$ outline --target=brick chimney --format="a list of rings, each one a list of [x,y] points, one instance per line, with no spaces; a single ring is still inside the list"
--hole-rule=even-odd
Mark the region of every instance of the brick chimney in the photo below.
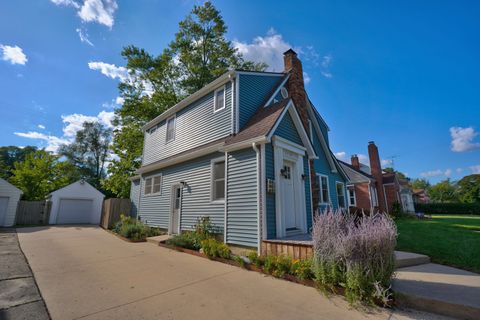
[[[304,85],[303,70],[301,61],[298,58],[297,54],[294,50],[290,49],[284,52],[284,72],[291,74],[287,84],[287,88],[289,95],[292,99],[303,123],[304,128],[308,128],[308,116],[306,103],[307,99]]]
[[[284,72],[290,75],[288,82],[286,86],[289,96],[292,100],[300,117],[304,127],[308,132],[308,123],[307,98],[305,90],[303,74],[303,69],[301,61],[298,58],[297,53],[292,49],[288,49],[284,54]],[[313,160],[311,158],[309,162],[310,168],[310,178],[312,194],[312,201],[314,213],[318,213],[319,195],[319,186],[317,182],[317,178]]]
[[[355,154],[351,156],[351,164],[355,169],[360,170],[360,164],[358,156]]]
[[[379,211],[383,212],[387,212],[386,210],[385,195],[383,185],[383,178],[380,159],[378,149],[374,142],[370,141],[368,145],[368,151],[371,171],[371,175],[375,178],[376,182],[376,186],[378,198]]]

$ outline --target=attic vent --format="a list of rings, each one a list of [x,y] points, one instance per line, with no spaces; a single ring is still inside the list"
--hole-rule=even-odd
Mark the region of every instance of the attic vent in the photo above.
[[[288,92],[286,88],[284,87],[282,87],[281,90],[281,95],[284,99],[288,97]]]

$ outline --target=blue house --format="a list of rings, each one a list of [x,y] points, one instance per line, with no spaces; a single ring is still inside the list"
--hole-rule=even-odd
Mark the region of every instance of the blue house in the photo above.
[[[284,53],[285,71],[281,73],[232,70],[221,76],[206,86],[169,109],[145,125],[143,163],[132,180],[131,197],[137,216],[147,224],[167,229],[173,234],[192,229],[198,217],[209,216],[211,220],[223,233],[225,243],[235,246],[242,246],[260,249],[262,240],[277,239],[306,234],[311,230],[314,213],[326,207],[346,208],[346,176],[329,148],[328,127],[309,99],[304,87],[302,65],[295,52],[291,49]]]

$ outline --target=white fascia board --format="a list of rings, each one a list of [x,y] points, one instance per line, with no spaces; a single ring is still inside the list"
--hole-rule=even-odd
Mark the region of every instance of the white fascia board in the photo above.
[[[269,142],[265,136],[261,136],[239,142],[231,145],[225,146],[223,147],[222,151],[227,152],[236,151],[234,150],[239,150],[252,147],[252,143],[261,144],[263,144]]]
[[[236,72],[233,70],[227,72],[207,85],[184,99],[155,118],[143,126],[142,129],[144,131],[157,124],[163,120],[173,115],[190,104],[217,88],[219,86],[223,85],[232,79],[236,76]]]
[[[183,162],[189,160],[203,156],[215,152],[221,152],[224,142],[220,142],[220,143],[207,147],[201,149],[196,151],[187,153],[182,155],[153,164],[142,167],[138,169],[135,173],[142,175],[146,173]]]

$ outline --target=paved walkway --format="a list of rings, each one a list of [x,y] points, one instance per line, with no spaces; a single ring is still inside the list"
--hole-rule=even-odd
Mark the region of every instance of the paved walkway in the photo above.
[[[97,227],[58,227],[19,228],[19,237],[22,248],[32,268],[42,294],[53,319],[237,319],[436,319],[443,318],[413,311],[398,311],[374,310],[368,313],[350,309],[344,299],[339,297],[326,298],[314,289],[206,259],[162,248],[149,243],[128,243]]]
[[[41,296],[40,295],[31,271],[19,246],[17,236],[14,229],[0,229],[0,319],[4,320],[11,319],[19,320],[23,319],[27,320],[45,320],[50,319]]]

